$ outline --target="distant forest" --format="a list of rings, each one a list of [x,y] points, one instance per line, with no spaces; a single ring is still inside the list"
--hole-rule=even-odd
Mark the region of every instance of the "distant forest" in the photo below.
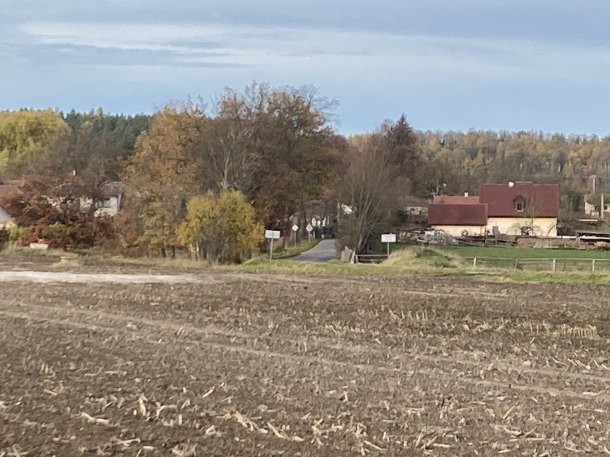
[[[434,193],[457,194],[468,192],[476,195],[480,184],[528,181],[560,184],[563,217],[581,212],[590,177],[596,175],[603,191],[610,180],[610,137],[499,131],[438,132],[414,130],[403,115],[394,120],[386,120],[369,133],[346,137],[337,133],[331,120],[333,104],[310,88],[275,88],[265,84],[253,84],[242,91],[227,89],[215,106],[207,107],[187,102],[180,106],[168,106],[153,114],[132,116],[108,114],[99,109],[86,113],[38,110],[0,111],[0,177],[43,176],[59,180],[70,175],[94,182],[123,181],[132,192],[131,204],[138,206],[125,216],[139,231],[133,242],[169,247],[177,244],[175,229],[184,217],[187,202],[193,197],[208,192],[239,191],[255,207],[257,218],[268,227],[289,228],[293,214],[301,214],[304,221],[313,210],[318,214],[341,203],[359,209],[351,227],[344,228],[344,235],[355,245],[361,245],[389,219],[381,216],[392,213],[409,196],[429,199]]]

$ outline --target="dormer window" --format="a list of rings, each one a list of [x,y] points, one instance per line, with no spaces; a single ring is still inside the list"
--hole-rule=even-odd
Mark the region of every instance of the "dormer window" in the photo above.
[[[519,196],[514,201],[514,207],[517,212],[523,212],[525,208],[525,201],[523,197]]]

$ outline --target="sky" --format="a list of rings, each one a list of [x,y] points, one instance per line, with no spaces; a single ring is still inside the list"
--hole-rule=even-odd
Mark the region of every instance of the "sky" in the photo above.
[[[0,15],[0,109],[43,108],[84,111],[99,107],[110,113],[152,113],[164,104],[199,97],[212,105],[226,86],[240,90],[254,81],[267,82],[275,86],[314,86],[320,95],[337,102],[333,125],[342,134],[370,132],[386,119],[397,120],[403,112],[412,126],[420,130],[533,130],[605,136],[610,133],[610,2],[599,0],[304,0],[3,0]]]

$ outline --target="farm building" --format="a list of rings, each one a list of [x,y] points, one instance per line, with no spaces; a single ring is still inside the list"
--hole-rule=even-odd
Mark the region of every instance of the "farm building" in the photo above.
[[[435,196],[434,203],[430,205],[428,222],[434,229],[442,229],[455,236],[493,234],[551,236],[557,236],[557,218],[559,214],[559,188],[556,184],[509,183],[507,184],[484,184],[480,186],[480,196]]]
[[[584,196],[584,211],[585,215],[594,218],[606,219],[608,217],[607,215],[610,211],[610,194],[606,193],[601,193],[597,194],[588,194]]]
[[[480,202],[488,205],[488,218],[487,225],[488,232],[515,235],[557,236],[557,220],[559,213],[559,186],[555,184],[510,183],[506,184],[483,184],[480,188]]]
[[[469,236],[484,235],[486,230],[487,220],[487,205],[478,203],[473,204],[445,203],[434,203],[429,206],[428,213],[428,222],[433,228],[444,231],[453,236]]]

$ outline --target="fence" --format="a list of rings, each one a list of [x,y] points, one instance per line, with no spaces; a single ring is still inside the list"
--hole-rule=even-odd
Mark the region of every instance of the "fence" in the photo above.
[[[610,259],[563,258],[522,258],[518,259],[510,258],[497,258],[471,257],[464,260],[476,268],[494,268],[539,271],[568,272],[572,271],[610,272]],[[356,263],[381,263],[387,259],[387,254],[357,254],[355,258]]]
[[[356,257],[356,263],[380,263],[384,261],[388,258],[387,254],[357,254]]]
[[[500,268],[539,271],[589,271],[594,272],[599,271],[610,272],[610,259],[594,259],[572,258],[531,258],[527,259],[493,258],[488,258],[474,257],[465,259],[477,268]]]

